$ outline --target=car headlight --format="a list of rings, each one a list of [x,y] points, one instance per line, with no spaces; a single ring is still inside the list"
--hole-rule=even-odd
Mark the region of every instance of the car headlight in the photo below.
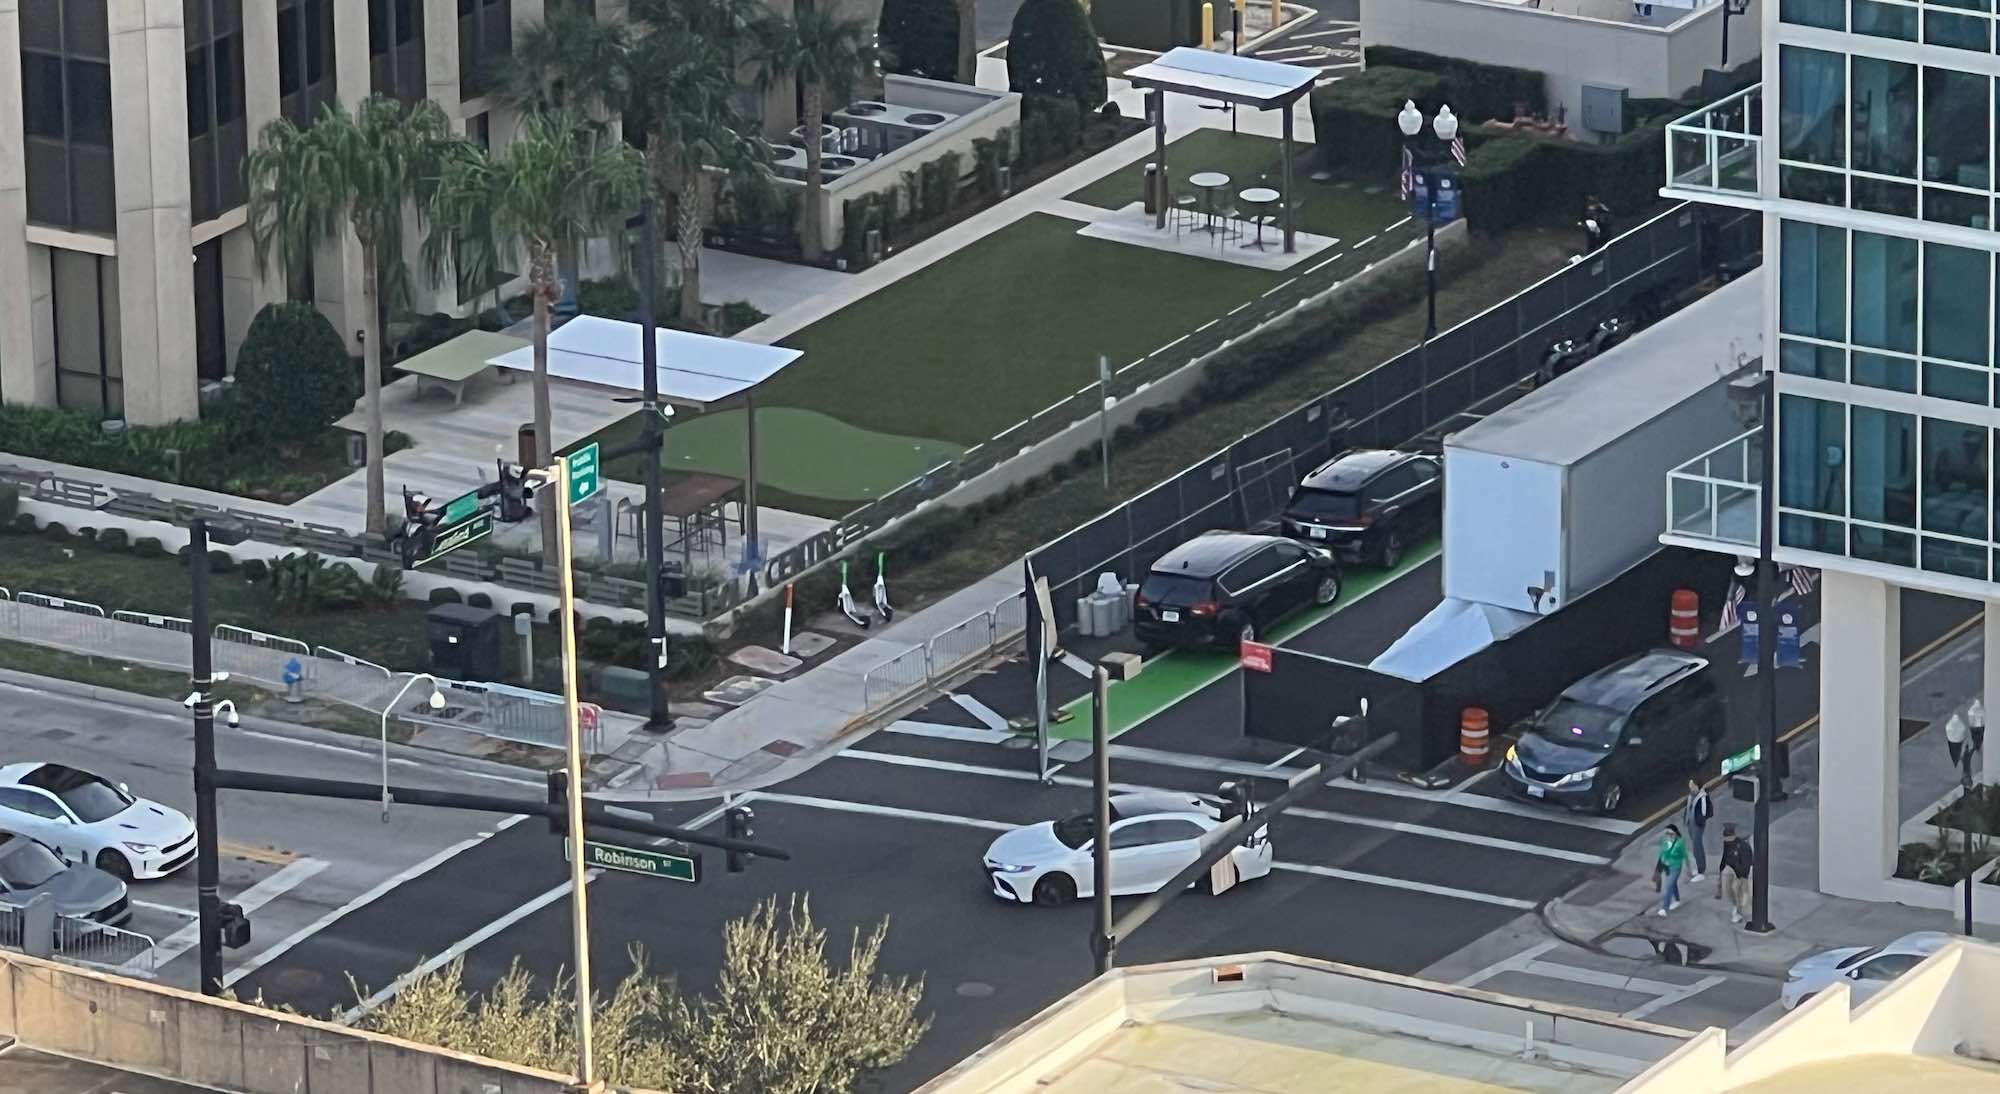
[[[1598,773],[1598,767],[1591,767],[1564,775],[1554,782],[1556,786],[1581,785],[1590,783]]]
[[[151,854],[156,852],[160,849],[154,845],[142,843],[124,842],[123,846],[127,849],[135,853],[142,854]]]
[[[1503,768],[1518,776],[1523,774],[1518,757],[1518,751],[1516,747],[1510,746],[1504,757]]]
[[[990,862],[986,863],[990,869],[996,872],[1006,874],[1016,874],[1030,870],[1031,866]]]

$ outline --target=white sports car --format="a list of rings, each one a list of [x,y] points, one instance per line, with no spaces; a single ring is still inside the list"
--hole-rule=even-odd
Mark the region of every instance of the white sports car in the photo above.
[[[1159,793],[1133,793],[1112,796],[1111,804],[1111,861],[1112,895],[1121,896],[1155,893],[1200,856],[1202,836],[1222,824],[1219,810],[1196,797]],[[1094,895],[1093,872],[1094,817],[1088,813],[1056,821],[1028,825],[1000,835],[990,846],[983,861],[995,896],[1006,900],[1052,906]],[[1229,855],[1240,881],[1262,878],[1271,871],[1273,852],[1267,828],[1259,828],[1246,843],[1235,846]]]
[[[1849,981],[1850,1003],[1858,1005],[1889,985],[1892,981],[1953,941],[1956,936],[1939,931],[1921,931],[1907,934],[1885,945],[1870,947],[1844,947],[1823,952],[1795,963],[1788,972],[1788,978],[1781,990],[1781,1002],[1785,1010],[1794,1009],[1810,997],[1844,979]]]
[[[80,769],[52,763],[17,763],[0,767],[0,829],[24,834],[48,846],[66,861],[90,864],[121,879],[147,879],[165,876],[192,861],[196,851],[195,828],[186,814],[154,802],[134,797],[126,787]]]

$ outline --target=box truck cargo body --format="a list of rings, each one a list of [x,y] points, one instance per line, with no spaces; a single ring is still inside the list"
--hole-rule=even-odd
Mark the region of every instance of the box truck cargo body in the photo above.
[[[1546,615],[1584,596],[1654,553],[1665,528],[1667,473],[1744,431],[1727,392],[1729,377],[1762,358],[1763,272],[1745,276],[1444,441],[1444,596]]]

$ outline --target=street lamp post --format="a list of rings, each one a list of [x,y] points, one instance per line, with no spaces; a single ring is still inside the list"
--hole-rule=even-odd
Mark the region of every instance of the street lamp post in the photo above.
[[[1757,563],[1757,613],[1760,696],[1763,715],[1759,738],[1758,791],[1753,813],[1753,886],[1752,913],[1745,929],[1764,934],[1774,929],[1769,917],[1769,879],[1772,851],[1770,844],[1771,807],[1777,788],[1777,698],[1775,648],[1777,615],[1774,605],[1777,585],[1773,555],[1775,545],[1777,410],[1775,375],[1766,371],[1761,382],[1761,492],[1759,496],[1759,555]]]
[[[388,724],[390,717],[410,688],[420,681],[428,681],[433,687],[427,703],[433,712],[444,710],[446,704],[437,679],[428,673],[418,673],[412,675],[384,708],[381,715],[381,758],[380,762],[381,778],[381,819],[385,824],[389,818],[390,800],[388,765]]]
[[[1426,263],[1427,313],[1426,340],[1434,338],[1437,332],[1436,295],[1435,205],[1438,186],[1435,178],[1427,177],[1424,192],[1423,214],[1426,226],[1427,259]],[[1406,167],[1414,174],[1417,164],[1415,141],[1423,129],[1423,116],[1412,100],[1407,100],[1397,118],[1399,127],[1404,136],[1404,155]],[[1458,120],[1448,105],[1442,105],[1433,120],[1432,129],[1439,142],[1448,147],[1457,136]]]

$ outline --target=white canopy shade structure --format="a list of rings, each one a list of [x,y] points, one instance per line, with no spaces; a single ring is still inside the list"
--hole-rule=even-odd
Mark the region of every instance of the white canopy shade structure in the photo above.
[[[1291,169],[1294,104],[1311,90],[1320,73],[1314,68],[1214,52],[1192,47],[1176,47],[1152,61],[1129,70],[1124,76],[1133,86],[1150,90],[1148,112],[1155,126],[1156,157],[1161,179],[1168,178],[1163,94],[1173,92],[1265,110],[1278,109],[1282,114],[1282,163],[1281,204],[1285,253],[1295,252]],[[1156,228],[1165,229],[1168,201],[1156,202]]]
[[[746,430],[746,471],[744,479],[744,517],[750,550],[757,551],[755,410],[753,392],[756,387],[802,357],[802,351],[672,329],[655,328],[657,386],[662,401],[700,409],[741,395],[744,399]],[[548,341],[548,369],[550,377],[637,392],[644,391],[642,330],[640,324],[584,314],[551,331]],[[532,343],[489,359],[498,368],[532,372],[535,364]]]

